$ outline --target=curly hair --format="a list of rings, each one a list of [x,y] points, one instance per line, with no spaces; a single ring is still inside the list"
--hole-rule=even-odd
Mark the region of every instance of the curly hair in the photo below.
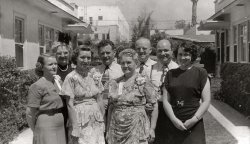
[[[126,56],[130,57],[134,60],[137,65],[139,64],[139,60],[137,52],[133,49],[129,48],[130,49],[125,49],[119,53],[119,63],[120,61],[122,57],[122,56]]]
[[[114,43],[111,41],[107,39],[100,41],[97,46],[99,52],[101,50],[99,49],[108,45],[110,45],[113,51],[114,50],[115,51],[116,50],[115,47]]]
[[[57,51],[59,47],[65,47],[70,53],[70,49],[69,46],[64,43],[56,42],[58,43],[55,43],[52,47],[52,52],[54,55]]]
[[[173,52],[176,59],[177,57],[179,48],[183,48],[184,52],[187,52],[191,54],[191,62],[193,62],[197,59],[198,55],[199,57],[198,46],[192,43],[183,42],[182,44],[181,42],[181,44],[177,46],[177,47]]]
[[[44,76],[43,75],[43,67],[45,64],[45,59],[47,58],[54,57],[55,59],[55,56],[54,55],[50,53],[45,53],[47,54],[43,54],[38,57],[35,70],[36,75],[38,75],[40,77]]]
[[[80,45],[80,46],[73,50],[72,57],[71,55],[71,60],[73,64],[77,65],[77,58],[79,55],[80,51],[87,51],[91,52],[91,56],[93,56],[93,52],[91,50],[91,46],[89,45]]]

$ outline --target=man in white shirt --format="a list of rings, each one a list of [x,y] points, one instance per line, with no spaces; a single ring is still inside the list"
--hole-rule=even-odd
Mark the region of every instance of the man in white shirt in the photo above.
[[[140,64],[137,70],[140,73],[147,73],[145,74],[149,73],[150,70],[151,72],[151,66],[157,62],[155,61],[150,58],[150,53],[151,55],[152,49],[151,44],[149,39],[141,37],[142,38],[140,38],[136,41],[135,48],[136,52],[138,53]]]
[[[166,115],[163,107],[162,98],[162,93],[161,89],[164,83],[165,77],[167,72],[171,69],[175,69],[179,67],[178,64],[173,61],[172,58],[173,51],[172,50],[171,44],[168,40],[164,39],[165,40],[160,40],[157,44],[157,50],[156,52],[158,60],[156,64],[153,65],[152,68],[150,75],[151,81],[154,85],[157,91],[159,91],[158,108],[156,129],[155,132],[156,136],[155,143],[166,143],[166,141],[165,141],[167,138],[166,132],[168,129],[168,119]]]

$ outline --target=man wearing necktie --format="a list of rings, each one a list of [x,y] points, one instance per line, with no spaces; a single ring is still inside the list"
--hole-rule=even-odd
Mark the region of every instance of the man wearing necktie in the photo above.
[[[157,122],[155,133],[156,135],[155,144],[165,144],[166,142],[165,140],[168,138],[166,134],[166,133],[168,130],[168,122],[167,124],[168,119],[167,115],[165,113],[163,106],[162,97],[162,93],[161,89],[162,85],[164,82],[166,73],[171,69],[175,69],[179,67],[177,63],[175,63],[172,59],[172,55],[173,53],[170,41],[165,39],[164,40],[160,40],[157,44],[157,49],[156,53],[158,61],[157,62],[157,63],[152,66],[152,69],[150,74],[150,78],[152,82],[156,89],[157,90],[159,91],[158,108],[159,113],[157,113],[158,117]]]
[[[151,70],[151,66],[156,63],[155,61],[150,58],[150,53],[151,55],[152,49],[151,44],[149,39],[141,37],[142,38],[140,38],[136,41],[135,48],[136,52],[138,53],[140,64],[137,70],[139,73],[143,73],[148,74]]]
[[[108,115],[110,114],[112,110],[112,106],[108,106],[108,98],[109,92],[108,81],[112,79],[116,79],[124,75],[123,74],[123,73],[120,65],[115,62],[114,60],[116,52],[115,49],[114,44],[112,41],[108,40],[104,40],[100,41],[97,47],[98,47],[98,52],[99,56],[102,61],[102,65],[97,66],[96,69],[98,71],[102,74],[102,83],[104,86],[104,90],[102,94],[102,98],[98,100],[99,105],[101,110],[104,115],[104,117],[106,128],[108,128],[108,120],[106,120],[110,117]]]

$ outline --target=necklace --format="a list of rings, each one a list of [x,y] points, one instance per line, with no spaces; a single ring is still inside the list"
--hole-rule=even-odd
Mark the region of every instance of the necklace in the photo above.
[[[63,68],[62,70],[58,64],[58,69],[59,67],[60,71],[64,72],[68,70],[68,64],[66,68],[66,69],[63,70]]]

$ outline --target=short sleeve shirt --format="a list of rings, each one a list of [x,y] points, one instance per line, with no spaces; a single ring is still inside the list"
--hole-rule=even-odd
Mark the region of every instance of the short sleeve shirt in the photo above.
[[[63,107],[63,103],[61,98],[59,95],[59,89],[51,82],[42,77],[36,82],[30,86],[28,94],[28,106],[30,107],[39,108],[37,109],[42,110],[57,109]]]
[[[187,70],[182,70],[179,68],[170,70],[167,74],[166,77],[165,82],[165,86],[168,91],[170,95],[170,102],[173,108],[173,110],[176,116],[183,121],[184,121],[192,117],[196,112],[200,105],[200,101],[202,92],[205,85],[207,81],[207,73],[205,69],[196,67],[193,66],[193,67]]]

